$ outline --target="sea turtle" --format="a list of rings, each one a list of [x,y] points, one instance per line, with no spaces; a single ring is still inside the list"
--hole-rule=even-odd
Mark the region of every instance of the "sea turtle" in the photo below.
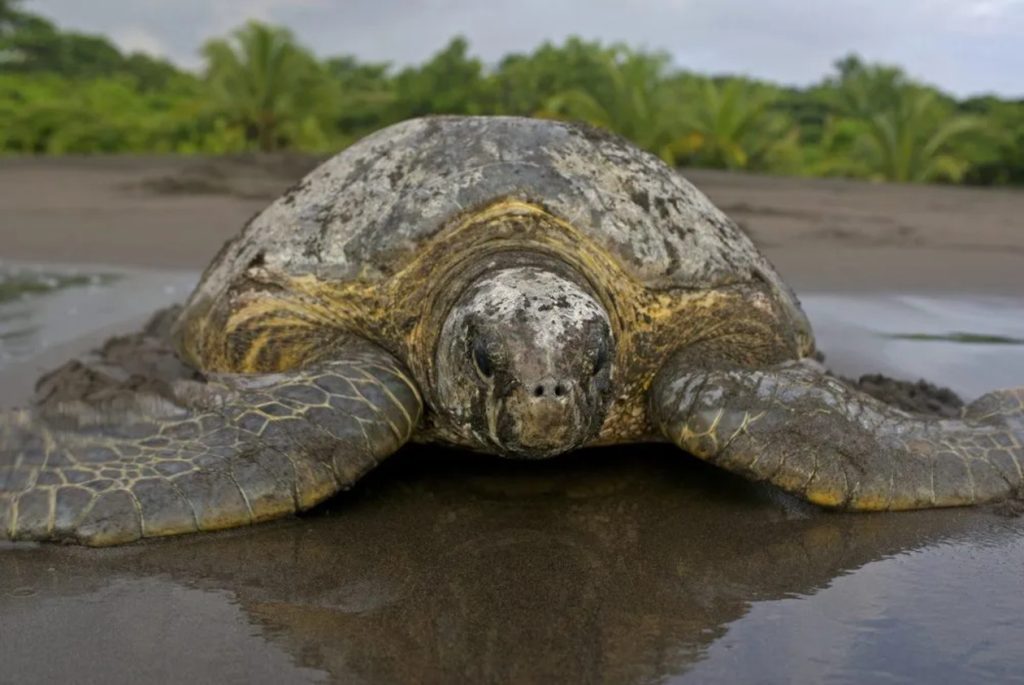
[[[1024,388],[987,393],[952,420],[915,415],[880,402],[823,372],[815,362],[813,334],[795,296],[743,232],[678,173],[617,137],[580,125],[510,117],[431,117],[400,123],[373,134],[324,163],[252,220],[214,259],[184,307],[154,324],[129,355],[105,351],[97,366],[77,365],[43,381],[48,400],[0,418],[0,534],[9,538],[71,541],[100,545],[250,524],[310,508],[353,482],[408,441],[444,444],[507,457],[545,458],[584,446],[663,441],[747,478],[764,480],[821,506],[859,510],[888,510],[972,504],[1008,497],[1024,483]],[[176,354],[143,361],[172,340]],[[62,400],[62,382],[77,389]]]

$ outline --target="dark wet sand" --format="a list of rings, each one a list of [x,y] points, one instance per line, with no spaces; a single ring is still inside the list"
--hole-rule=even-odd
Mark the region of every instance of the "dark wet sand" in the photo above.
[[[354,488],[309,515],[259,527],[102,550],[25,545],[0,545],[0,682],[594,682],[697,682],[1024,681],[1024,600],[1020,592],[1024,523],[987,508],[890,515],[831,515],[705,466],[672,449],[637,446],[582,453],[548,463],[516,464],[416,448],[405,450]],[[694,171],[690,177],[761,241],[788,280],[802,291],[927,290],[1020,295],[1024,289],[1024,197],[1021,193],[773,179]],[[190,160],[95,160],[0,161],[0,258],[201,268],[221,243],[295,175],[303,161],[283,160],[289,174],[261,165]],[[94,335],[65,346],[60,354],[85,350],[102,337]]]
[[[884,185],[836,180],[779,178],[691,169],[684,174],[750,232],[797,291],[934,291],[1024,293],[1024,191],[929,186]],[[316,162],[311,157],[279,156],[224,159],[159,157],[151,158],[111,157],[2,159],[0,165],[0,258],[54,262],[123,264],[201,269],[226,239]]]
[[[488,683],[493,682],[655,682],[701,668],[700,682],[792,681],[808,682],[807,673],[823,672],[836,681],[858,680],[874,670],[937,683],[953,670],[965,678],[1003,675],[1024,635],[1024,625],[1006,609],[985,617],[1000,633],[926,656],[916,653],[943,639],[963,611],[963,598],[946,585],[964,563],[950,552],[947,565],[916,579],[912,550],[979,544],[997,549],[1020,537],[1020,524],[986,511],[937,511],[895,516],[823,515],[782,495],[717,472],[671,450],[647,446],[591,452],[531,466],[408,449],[353,490],[300,519],[244,530],[100,550],[49,547],[1,550],[0,623],[3,672],[43,682],[75,674],[90,682],[114,682],[252,679],[262,682]],[[891,620],[927,623],[916,635],[871,620],[878,597],[828,589],[845,575],[893,555],[904,555],[912,574],[888,567],[922,605]],[[730,637],[753,608],[819,593],[828,598],[799,620],[772,626],[749,646]],[[906,654],[884,649],[871,659],[848,659],[867,642],[909,639]],[[972,610],[983,611],[1005,587],[970,587]],[[763,652],[767,642],[796,652],[782,662]],[[718,644],[734,651],[728,657],[713,656]],[[987,651],[967,662],[964,656],[983,647]]]

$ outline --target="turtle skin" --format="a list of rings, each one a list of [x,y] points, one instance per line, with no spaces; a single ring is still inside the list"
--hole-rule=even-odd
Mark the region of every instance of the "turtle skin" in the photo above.
[[[715,369],[696,373],[683,364],[669,362],[656,379],[651,395],[651,411],[664,435],[688,453],[752,480],[763,481],[825,507],[859,510],[900,510],[980,504],[1017,495],[1024,484],[1024,387],[989,393],[963,408],[959,419],[918,416],[876,400],[806,363],[794,362],[767,369]]]
[[[204,382],[180,382],[173,391],[173,400],[144,394],[125,407],[113,402],[90,407],[66,403],[44,410],[19,410],[0,416],[0,538],[74,542],[97,546],[127,543],[143,538],[221,529],[260,522],[307,509],[350,485],[407,441],[419,422],[423,404],[417,387],[391,355],[366,342],[355,340],[339,346],[327,361],[288,374],[214,376]]]

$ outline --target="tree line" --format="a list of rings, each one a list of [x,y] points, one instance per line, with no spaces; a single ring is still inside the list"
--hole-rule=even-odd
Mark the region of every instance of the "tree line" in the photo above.
[[[224,153],[286,150],[331,153],[376,129],[407,118],[430,114],[509,114],[584,121],[622,134],[670,164],[811,176],[838,176],[879,180],[997,185],[1024,184],[1024,102],[984,96],[961,100],[911,78],[898,67],[866,62],[856,56],[843,57],[822,81],[807,88],[793,88],[742,77],[711,77],[676,68],[667,54],[569,37],[561,44],[545,43],[530,53],[509,54],[492,66],[473,56],[466,40],[458,36],[423,64],[400,69],[347,56],[319,59],[287,29],[252,21],[202,46],[203,70],[196,74],[142,53],[125,54],[103,37],[60,30],[46,19],[22,10],[19,0],[0,0],[0,154],[137,153]]]

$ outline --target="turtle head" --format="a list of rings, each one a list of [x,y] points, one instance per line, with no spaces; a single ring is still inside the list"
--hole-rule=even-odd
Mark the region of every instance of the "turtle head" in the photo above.
[[[440,410],[457,430],[478,443],[507,456],[527,458],[549,457],[580,446],[595,436],[602,425],[611,396],[611,379],[614,342],[607,312],[597,299],[575,281],[543,268],[526,266],[502,269],[473,280],[452,307],[442,327],[437,349],[435,390]]]

